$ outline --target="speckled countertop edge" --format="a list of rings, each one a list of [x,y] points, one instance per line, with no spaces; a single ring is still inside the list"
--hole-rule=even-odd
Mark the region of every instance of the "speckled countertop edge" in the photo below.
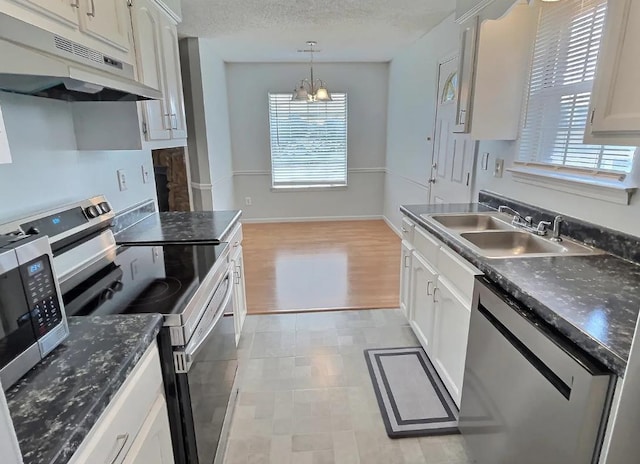
[[[443,230],[432,225],[421,217],[420,214],[490,212],[495,212],[495,209],[482,204],[472,203],[470,204],[423,205],[403,205],[400,209],[402,213],[406,215],[461,256],[470,262],[483,272],[488,279],[513,298],[531,309],[540,318],[551,325],[581,348],[617,374],[622,377],[626,369],[627,359],[619,353],[615,352],[560,316],[551,308],[543,304],[532,295],[527,294],[520,286],[503,275],[492,265],[490,260],[477,254],[454,236],[448,234]],[[414,210],[428,208],[429,212],[418,212]]]

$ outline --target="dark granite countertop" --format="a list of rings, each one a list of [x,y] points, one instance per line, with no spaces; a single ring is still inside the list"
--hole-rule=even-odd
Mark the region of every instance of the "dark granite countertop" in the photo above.
[[[420,205],[402,206],[401,211],[481,270],[487,278],[577,345],[620,376],[624,375],[640,309],[640,266],[609,254],[584,256],[513,258],[507,259],[488,259],[478,255],[461,240],[454,235],[450,235],[421,218],[421,214],[479,212],[495,210],[480,204],[447,204],[443,205]]]
[[[156,337],[162,325],[162,316],[158,314],[141,315],[69,317],[70,337],[6,393],[9,408],[25,464],[60,464],[67,463],[122,385],[141,357]]]
[[[117,243],[121,245],[160,245],[169,243],[198,244],[206,243],[219,244],[241,217],[241,210],[229,210],[227,211],[197,212],[166,212],[154,213],[136,224],[115,234]]]

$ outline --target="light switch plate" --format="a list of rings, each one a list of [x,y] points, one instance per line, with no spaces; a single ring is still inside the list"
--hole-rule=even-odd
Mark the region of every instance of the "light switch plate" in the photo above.
[[[11,163],[12,160],[7,136],[1,107],[0,108],[0,164]]]
[[[487,171],[489,168],[489,160],[490,154],[489,152],[485,152],[482,156],[482,170]]]

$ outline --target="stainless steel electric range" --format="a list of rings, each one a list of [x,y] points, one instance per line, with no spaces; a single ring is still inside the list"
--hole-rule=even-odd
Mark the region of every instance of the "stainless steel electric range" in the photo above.
[[[233,317],[233,274],[229,264],[229,246],[225,243],[214,245],[179,245],[117,247],[110,226],[114,215],[105,197],[96,197],[82,202],[38,214],[0,226],[0,234],[49,235],[54,256],[54,266],[59,276],[67,316],[149,313],[161,313],[164,317],[164,326],[158,337],[176,464],[205,464],[222,463],[228,428],[237,392],[235,385],[237,359]]]

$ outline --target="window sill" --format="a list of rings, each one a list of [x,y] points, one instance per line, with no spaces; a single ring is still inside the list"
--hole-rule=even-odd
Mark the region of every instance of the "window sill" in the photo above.
[[[614,173],[607,171],[601,171],[557,166],[535,163],[526,163],[516,162],[512,168],[506,169],[512,176],[514,181],[545,188],[618,204],[628,205],[633,194],[637,191],[637,186],[630,184],[625,174]]]
[[[347,185],[327,185],[325,186],[319,185],[317,186],[292,186],[290,187],[286,186],[272,187],[271,190],[274,193],[282,193],[305,192],[315,192],[334,191],[347,190]]]

